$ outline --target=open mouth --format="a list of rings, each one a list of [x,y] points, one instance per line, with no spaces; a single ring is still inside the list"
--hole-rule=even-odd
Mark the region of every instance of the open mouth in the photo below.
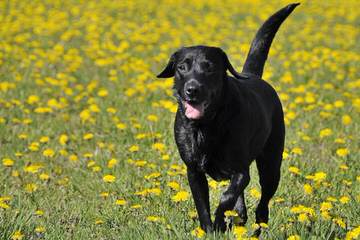
[[[188,101],[183,101],[183,103],[185,110],[185,116],[189,119],[200,119],[204,114],[206,106],[206,101],[199,103]]]

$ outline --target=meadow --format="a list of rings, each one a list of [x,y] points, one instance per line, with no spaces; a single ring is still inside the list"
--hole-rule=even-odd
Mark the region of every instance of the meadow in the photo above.
[[[274,12],[291,2],[287,0],[232,0],[218,1],[214,0],[118,1],[43,0],[33,1],[14,0],[0,2],[0,239],[247,239],[258,226],[254,222],[254,210],[261,194],[255,164],[251,168],[251,182],[245,192],[249,221],[245,227],[236,227],[224,234],[205,234],[200,228],[186,176],[186,168],[179,157],[173,138],[173,121],[177,106],[172,90],[172,79],[157,79],[156,76],[165,65],[171,53],[180,47],[200,44],[218,46],[225,50],[236,69],[240,71],[252,39],[262,22]],[[275,37],[265,69],[263,78],[276,88],[284,106],[287,135],[280,186],[270,205],[270,222],[262,225],[262,239],[360,239],[360,166],[359,162],[360,124],[360,2],[356,0],[309,1],[302,3],[284,23]],[[228,182],[216,182],[209,178],[211,208],[213,212]],[[226,214],[230,217],[235,214],[230,211]]]

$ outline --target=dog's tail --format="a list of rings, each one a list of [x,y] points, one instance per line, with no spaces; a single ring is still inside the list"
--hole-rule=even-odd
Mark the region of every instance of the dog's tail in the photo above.
[[[264,67],[268,54],[271,44],[275,35],[279,28],[282,23],[300,3],[293,3],[295,4],[290,4],[277,12],[265,21],[265,22],[258,31],[255,37],[252,42],[251,47],[244,65],[242,72],[246,74],[254,75],[260,78],[262,77]]]

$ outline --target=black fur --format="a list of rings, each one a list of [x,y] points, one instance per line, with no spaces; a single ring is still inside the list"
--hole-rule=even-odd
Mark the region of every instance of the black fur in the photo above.
[[[298,4],[290,4],[269,18],[259,30],[253,42],[242,73],[236,72],[225,54],[220,48],[201,46],[187,47],[181,49],[172,55],[167,66],[158,76],[166,78],[175,76],[174,89],[179,105],[175,121],[175,139],[181,157],[187,167],[187,175],[199,217],[201,227],[207,231],[218,230],[225,231],[224,211],[234,209],[241,218],[242,224],[246,224],[247,216],[243,191],[250,181],[249,168],[252,161],[256,159],[260,180],[262,195],[256,210],[256,223],[268,222],[268,204],[277,189],[280,177],[280,169],[284,145],[285,131],[282,106],[274,89],[267,83],[261,79],[264,66],[272,40],[281,24]],[[230,184],[222,196],[219,204],[215,212],[215,220],[213,225],[210,217],[209,190],[205,173],[217,180],[230,179]],[[228,69],[234,77],[230,77],[225,73]]]

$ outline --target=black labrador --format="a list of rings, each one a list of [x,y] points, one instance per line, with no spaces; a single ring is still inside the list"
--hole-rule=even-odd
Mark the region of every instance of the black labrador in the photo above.
[[[157,77],[162,78],[169,78],[175,76],[174,86],[175,94],[179,105],[175,121],[175,139],[181,157],[187,167],[187,175],[202,229],[206,231],[219,230],[225,232],[226,228],[224,212],[228,210],[236,210],[241,220],[240,224],[245,224],[247,220],[247,215],[244,197],[244,190],[250,181],[249,168],[251,163],[255,158],[259,174],[261,189],[261,198],[256,210],[256,223],[267,223],[269,214],[268,203],[273,196],[279,184],[281,163],[284,146],[285,130],[282,106],[278,96],[274,89],[266,82],[261,79],[265,62],[273,39],[279,27],[298,4],[291,4],[280,10],[268,19],[258,31],[252,44],[241,74],[236,72],[229,61],[227,56],[220,48],[204,46],[183,47],[172,55],[166,67]],[[205,173],[216,180],[230,179],[230,183],[227,189],[222,195],[220,202],[215,212],[215,220],[213,225],[210,217],[209,194],[207,179]],[[234,77],[227,76],[227,69],[231,73]]]

